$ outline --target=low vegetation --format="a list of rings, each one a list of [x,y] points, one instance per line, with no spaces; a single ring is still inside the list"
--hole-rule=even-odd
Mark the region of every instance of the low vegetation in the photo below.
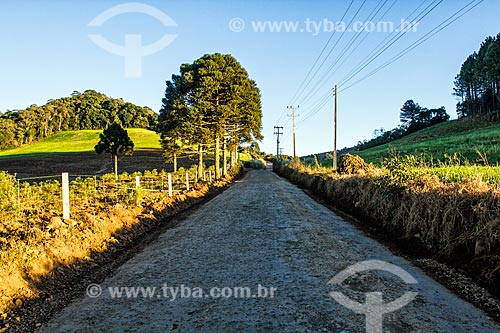
[[[60,218],[62,208],[60,182],[55,180],[31,184],[25,183],[18,184],[13,176],[5,172],[0,172],[0,278],[0,314],[4,314],[0,320],[8,320],[8,310],[13,307],[22,305],[23,300],[39,297],[50,297],[53,281],[74,282],[65,280],[83,269],[88,269],[109,260],[111,254],[118,251],[162,222],[164,218],[184,209],[212,191],[223,186],[242,170],[235,167],[228,176],[215,183],[203,182],[202,176],[198,183],[194,185],[194,167],[191,174],[191,187],[189,191],[185,188],[185,170],[173,175],[174,196],[169,198],[167,188],[167,173],[153,170],[146,173],[122,174],[117,181],[112,173],[99,178],[79,178],[72,180],[70,186],[71,208],[71,220],[64,220]],[[135,188],[135,175],[141,175],[141,187]]]
[[[470,164],[495,165],[500,162],[500,123],[491,121],[484,117],[470,117],[462,119],[449,121],[429,127],[387,144],[380,145],[376,147],[360,151],[354,152],[368,162],[380,165],[383,159],[389,157],[394,150],[401,154],[424,155],[426,160],[436,165],[449,162],[450,158],[457,155],[463,165]]]
[[[483,176],[481,167],[460,167],[446,166],[436,169],[425,168],[425,161],[409,154],[408,156],[394,156],[384,161],[382,168],[364,165],[353,173],[336,174],[325,168],[306,166],[299,164],[275,164],[275,171],[301,186],[309,189],[329,203],[357,217],[369,226],[376,228],[409,250],[425,256],[431,256],[465,270],[499,297],[500,291],[498,284],[500,280],[500,189],[494,180],[500,170],[493,168],[488,177]],[[359,165],[359,156],[355,162],[346,162],[346,164]]]
[[[266,169],[266,163],[265,161],[261,159],[256,159],[258,160],[251,160],[244,163],[244,165],[246,168],[259,169]]]

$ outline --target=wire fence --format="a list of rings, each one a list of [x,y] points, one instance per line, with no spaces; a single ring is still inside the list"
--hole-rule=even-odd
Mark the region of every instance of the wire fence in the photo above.
[[[76,215],[87,214],[96,215],[98,211],[118,205],[126,206],[146,204],[161,197],[172,197],[192,190],[197,183],[211,183],[215,178],[215,172],[211,169],[199,175],[196,170],[192,170],[169,173],[163,171],[159,172],[155,170],[128,174],[120,174],[117,179],[114,174],[96,175],[75,175],[71,174],[53,175],[37,177],[0,179],[0,186],[5,186],[8,190],[5,198],[0,198],[0,220],[14,222],[13,228],[17,222],[24,224],[31,221],[58,216],[69,218]],[[66,189],[69,195],[64,195],[65,176],[68,180]],[[65,197],[69,199],[65,206]]]

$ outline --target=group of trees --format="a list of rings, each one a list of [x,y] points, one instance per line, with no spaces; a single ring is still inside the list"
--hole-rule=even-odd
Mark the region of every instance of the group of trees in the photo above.
[[[407,100],[400,110],[400,117],[401,125],[389,131],[385,131],[383,128],[375,130],[373,139],[360,142],[355,146],[355,150],[363,150],[393,141],[407,135],[424,128],[443,122],[448,121],[450,117],[447,113],[444,106],[439,107],[441,108],[430,109],[423,107],[411,100]]]
[[[470,55],[461,66],[460,73],[456,76],[454,84],[454,93],[460,100],[457,104],[457,113],[459,118],[471,115],[497,112],[500,106],[500,34],[495,37],[488,37],[481,45],[479,51]]]
[[[409,134],[418,130],[449,120],[450,116],[447,114],[444,105],[436,109],[429,109],[422,107],[417,103],[412,100],[407,100],[401,109],[400,116],[400,120],[403,124],[406,134]]]
[[[240,144],[245,142],[250,144],[263,138],[261,133],[262,115],[260,95],[260,91],[254,81],[250,79],[247,72],[233,56],[215,53],[206,55],[196,60],[191,64],[184,64],[180,66],[180,74],[172,76],[171,80],[166,82],[165,96],[158,120],[157,130],[160,134],[166,160],[173,161],[175,170],[177,157],[184,152],[196,150],[198,155],[198,166],[200,174],[203,169],[203,152],[213,147],[216,177],[220,178],[220,157],[222,149],[222,168],[224,173],[227,167],[227,152],[230,152],[231,165],[235,164],[237,151]]]
[[[66,130],[103,129],[107,127],[115,120],[119,120],[124,127],[137,128],[154,128],[157,118],[157,114],[147,107],[142,107],[125,102],[121,99],[114,99],[93,90],[88,90],[83,93],[75,92],[69,97],[65,97],[54,100],[50,100],[43,106],[32,105],[26,109],[20,110],[8,111],[4,114],[0,113],[0,150],[17,147],[24,144],[28,144]]]

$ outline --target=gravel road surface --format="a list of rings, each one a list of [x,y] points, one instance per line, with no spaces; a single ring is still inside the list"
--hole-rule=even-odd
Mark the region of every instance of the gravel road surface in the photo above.
[[[397,299],[408,292],[418,292],[417,296],[406,306],[383,315],[383,332],[500,332],[500,326],[475,307],[459,299],[407,261],[391,253],[387,248],[373,240],[309,197],[296,187],[268,170],[251,172],[224,192],[198,209],[175,227],[169,230],[118,269],[116,273],[99,285],[89,287],[86,294],[69,306],[46,325],[40,328],[41,332],[320,332],[365,332],[367,316],[345,307],[330,296],[330,292],[342,293],[354,302],[364,303],[381,291],[385,304]],[[394,274],[379,269],[360,272],[349,277],[339,284],[327,283],[337,274],[351,265],[368,260],[377,260],[396,265],[411,275],[418,283],[409,284]],[[376,325],[368,327],[370,332],[377,331]],[[373,314],[380,308],[373,306]]]

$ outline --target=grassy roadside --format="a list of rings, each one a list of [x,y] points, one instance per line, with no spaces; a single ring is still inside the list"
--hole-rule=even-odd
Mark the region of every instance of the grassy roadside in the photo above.
[[[385,173],[378,169],[366,170],[360,173],[339,175],[327,171],[310,168],[300,165],[288,165],[280,164],[275,166],[275,172],[313,193],[339,209],[350,214],[369,226],[388,236],[395,242],[404,248],[423,257],[433,258],[465,271],[481,285],[485,286],[498,298],[500,294],[498,283],[500,279],[500,238],[498,232],[500,228],[500,190],[497,186],[483,182],[480,178],[470,178],[456,183],[444,183],[435,177],[424,174],[411,174]]]
[[[354,153],[360,156],[366,161],[370,163],[380,164],[382,158],[389,158],[392,150],[404,155],[408,154],[417,155],[424,154],[428,161],[438,161],[445,162],[448,158],[444,155],[451,156],[458,154],[461,160],[466,160],[472,163],[484,163],[484,156],[491,165],[500,162],[500,124],[492,122],[486,119],[470,117],[458,120],[453,120],[432,126],[414,133],[392,142]]]
[[[164,193],[158,192],[147,198],[139,205],[115,205],[105,209],[101,208],[96,215],[85,214],[67,222],[52,218],[47,221],[39,221],[30,229],[33,233],[26,238],[12,237],[3,251],[3,259],[0,263],[0,277],[2,281],[0,303],[0,332],[6,331],[27,332],[33,331],[37,324],[45,322],[47,314],[54,313],[75,295],[74,291],[81,290],[79,282],[86,277],[93,277],[93,272],[105,266],[113,264],[123,251],[138,243],[144,236],[165,225],[171,217],[221,192],[228,184],[241,175],[242,169],[238,168],[228,177],[211,185],[207,184],[198,184],[193,189],[170,198]]]

